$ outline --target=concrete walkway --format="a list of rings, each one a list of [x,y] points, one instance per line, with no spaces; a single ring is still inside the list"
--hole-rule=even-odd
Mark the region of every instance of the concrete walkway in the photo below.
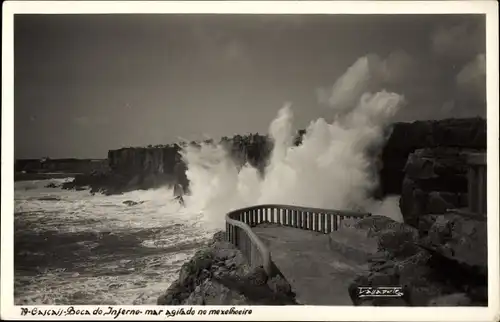
[[[348,292],[348,287],[351,281],[357,274],[368,270],[368,256],[376,250],[376,245],[368,242],[366,237],[339,231],[330,236],[320,233],[282,226],[265,224],[253,228],[254,232],[269,246],[273,261],[291,285],[293,290],[296,294],[296,300],[302,305],[353,305]]]

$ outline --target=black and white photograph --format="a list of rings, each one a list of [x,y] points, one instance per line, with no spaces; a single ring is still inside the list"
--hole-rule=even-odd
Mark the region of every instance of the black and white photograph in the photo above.
[[[106,13],[105,8],[99,13],[16,13],[12,16],[13,62],[10,83],[12,106],[2,103],[2,268],[12,263],[12,306],[23,307],[100,305],[105,309],[122,306],[192,307],[204,314],[233,314],[231,319],[257,312],[259,306],[388,307],[498,307],[498,285],[491,284],[491,268],[498,284],[498,263],[489,266],[489,238],[498,244],[498,227],[489,228],[493,216],[498,226],[498,117],[498,101],[488,101],[487,76],[498,83],[498,69],[490,69],[486,12],[381,14],[309,13],[214,13],[192,12]],[[10,213],[4,212],[4,196],[10,196]],[[495,63],[498,68],[498,29],[496,31]],[[497,20],[497,5],[477,1],[492,9]],[[104,312],[126,318],[126,311]],[[22,309],[26,319],[36,313]],[[6,175],[4,161],[13,167]],[[13,118],[4,119],[9,107]],[[10,133],[5,126],[12,119]]]

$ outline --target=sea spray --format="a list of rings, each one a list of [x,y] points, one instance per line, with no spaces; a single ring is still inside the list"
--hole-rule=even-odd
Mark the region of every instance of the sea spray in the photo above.
[[[331,123],[322,118],[310,122],[300,146],[294,146],[293,115],[291,104],[287,104],[279,110],[277,116],[270,124],[269,135],[274,144],[263,178],[258,175],[258,171],[247,164],[239,170],[221,145],[205,144],[199,146],[188,146],[181,152],[188,168],[186,173],[192,187],[187,203],[194,207],[198,207],[203,214],[206,224],[216,227],[224,227],[224,214],[233,209],[252,205],[271,203],[338,209],[371,211],[375,212],[396,208],[383,202],[373,200],[372,196],[378,185],[378,155],[387,138],[387,128],[391,123],[395,114],[404,103],[403,96],[383,90],[374,93],[364,92],[356,99],[348,96],[359,95],[370,75],[370,66],[366,60],[360,59],[334,85],[332,95],[345,97],[333,97],[328,100],[331,104]],[[354,90],[349,91],[349,83]],[[395,204],[392,198],[390,203]]]

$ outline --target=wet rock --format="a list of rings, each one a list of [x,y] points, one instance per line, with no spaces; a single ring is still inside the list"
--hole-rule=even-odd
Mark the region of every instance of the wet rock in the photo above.
[[[52,182],[48,184],[44,187],[49,188],[58,188],[59,186]]]
[[[201,250],[196,253],[193,258],[182,266],[179,275],[179,284],[186,284],[187,280],[198,276],[199,273],[206,269],[210,267],[212,263],[213,255],[209,250]]]
[[[140,201],[138,202],[130,200],[127,200],[122,203],[128,206],[132,206],[139,205],[144,203],[144,201]]]
[[[201,285],[197,286],[193,292],[189,296],[183,304],[186,305],[244,305],[248,303],[248,301],[245,296],[238,292],[230,289],[216,281],[207,279],[203,281]]]

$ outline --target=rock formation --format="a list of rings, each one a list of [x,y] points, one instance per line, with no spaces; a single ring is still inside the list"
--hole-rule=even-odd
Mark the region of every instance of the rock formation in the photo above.
[[[207,246],[199,250],[180,270],[179,277],[157,301],[157,305],[283,305],[296,304],[289,284],[279,275],[272,278],[268,278],[262,267],[250,268],[241,252],[231,244],[225,241],[225,233],[220,232],[215,234]]]
[[[189,184],[186,174],[186,165],[180,153],[181,146],[176,144],[161,146],[151,146],[143,148],[123,148],[116,150],[109,150],[108,155],[109,171],[95,171],[90,174],[77,175],[73,181],[64,184],[62,188],[71,189],[76,189],[80,187],[88,187],[93,192],[101,192],[107,194],[117,194],[134,190],[155,188],[163,186],[171,186],[179,183],[187,193],[189,189]],[[244,136],[238,135],[232,138],[223,137],[220,143],[228,150],[230,155],[238,166],[248,163],[258,169],[263,173],[272,145],[266,136],[254,134]],[[192,142],[188,144],[200,146],[198,142]],[[214,143],[207,140],[205,143]]]
[[[486,146],[486,123],[484,119],[473,118],[471,119],[451,119],[436,121],[418,121],[411,123],[396,123],[391,127],[387,143],[381,152],[382,166],[379,172],[380,176],[380,197],[390,194],[400,194],[402,190],[405,167],[409,155],[418,149],[442,147],[451,147],[459,149],[469,149],[484,150]],[[120,193],[137,189],[146,189],[179,183],[188,191],[189,183],[185,174],[186,167],[179,153],[181,147],[175,143],[170,145],[141,148],[123,148],[116,150],[109,150],[108,155],[109,171],[97,171],[91,175],[80,175],[71,183],[66,183],[65,188],[86,187],[91,187],[94,192],[101,192],[109,194]],[[220,142],[228,151],[230,155],[238,166],[248,163],[257,168],[263,176],[272,148],[272,142],[267,136],[256,134],[238,135],[231,138],[223,137]],[[300,130],[295,139],[295,145],[301,144],[305,130]],[[196,141],[189,144],[200,145]],[[213,143],[211,140],[204,143]]]
[[[409,155],[404,170],[405,177],[403,181],[400,202],[400,209],[406,223],[416,227],[419,225],[419,217],[428,214],[443,214],[449,209],[467,207],[467,158],[465,154],[466,150],[455,148],[429,148],[427,149],[419,149]]]
[[[371,257],[370,272],[359,276],[352,281],[349,291],[354,304],[359,305],[393,306],[404,305],[410,306],[469,305],[487,306],[487,269],[485,235],[486,226],[484,221],[456,215],[438,215],[439,218],[425,237],[415,228],[381,216],[374,216],[362,219],[350,227],[341,229],[354,229],[365,234],[367,239],[374,239],[378,245],[378,252]],[[359,286],[398,286],[403,287],[404,296],[400,298],[359,298],[356,293]]]
[[[382,161],[383,167],[380,172],[381,186],[383,195],[394,194],[400,194],[404,176],[404,169],[409,155],[417,149],[445,147],[453,147],[459,149],[486,150],[486,120],[481,118],[466,118],[464,119],[448,119],[433,121],[417,121],[410,123],[395,123],[390,130],[391,132],[388,140],[382,152]]]

